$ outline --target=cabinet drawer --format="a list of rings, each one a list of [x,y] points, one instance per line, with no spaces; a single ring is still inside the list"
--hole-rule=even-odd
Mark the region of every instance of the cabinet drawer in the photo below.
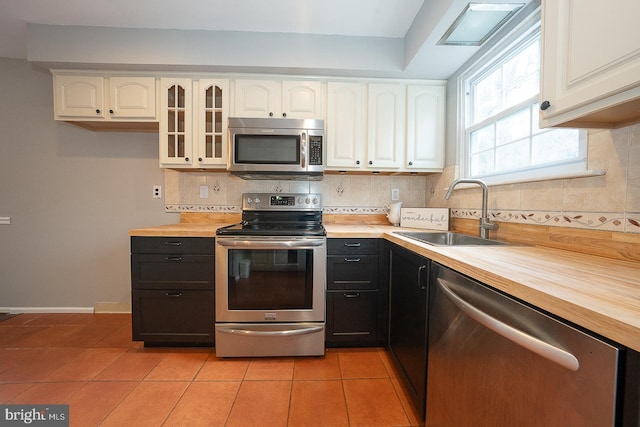
[[[214,255],[181,255],[159,254],[131,254],[132,289],[168,289],[172,288],[197,290],[202,289],[214,289]]]
[[[131,238],[131,253],[151,253],[174,254],[201,254],[214,255],[214,238],[208,237],[137,237],[135,236]]]
[[[175,342],[204,343],[212,343],[214,338],[214,329],[215,319],[214,310],[215,304],[213,291],[156,290],[133,290],[132,295],[132,317],[133,339],[148,342],[166,343]]]
[[[352,254],[368,254],[375,255],[379,254],[379,239],[362,239],[354,238],[356,239],[342,238],[332,238],[327,240],[327,252],[329,255]]]
[[[327,291],[327,308],[326,341],[331,345],[375,345],[379,344],[378,329],[378,291]]]
[[[342,290],[346,289],[353,290],[368,289],[373,290],[378,289],[379,273],[379,257],[376,255],[343,255],[339,256],[327,256],[327,288],[331,290]]]

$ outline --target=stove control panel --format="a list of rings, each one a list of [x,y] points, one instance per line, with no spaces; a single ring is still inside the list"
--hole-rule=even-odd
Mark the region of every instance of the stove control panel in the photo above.
[[[322,195],[318,193],[278,193],[274,194],[270,193],[243,193],[243,210],[262,210],[266,211],[275,210],[312,210],[316,211],[322,209]]]

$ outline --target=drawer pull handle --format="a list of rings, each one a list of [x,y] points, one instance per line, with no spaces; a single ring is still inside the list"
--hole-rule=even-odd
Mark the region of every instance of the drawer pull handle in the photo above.
[[[345,243],[344,246],[347,247],[359,247],[362,245],[359,243]]]
[[[181,297],[182,295],[182,293],[180,292],[166,292],[166,296],[169,297]]]
[[[165,246],[181,246],[182,243],[180,242],[171,241],[167,241],[166,243],[165,241]]]
[[[345,293],[342,295],[346,298],[357,298],[361,295],[358,293]]]
[[[344,261],[347,262],[360,262],[361,260],[360,258],[348,259],[350,258],[345,258]]]
[[[165,260],[168,261],[174,262],[178,262],[182,261],[182,257],[166,257]]]

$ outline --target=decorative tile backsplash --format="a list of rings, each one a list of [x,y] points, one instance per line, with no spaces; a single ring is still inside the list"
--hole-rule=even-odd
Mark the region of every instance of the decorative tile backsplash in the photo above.
[[[507,222],[635,233],[640,233],[640,137],[640,124],[614,130],[590,130],[588,138],[588,169],[606,169],[606,175],[571,179],[554,180],[489,187],[489,213],[493,221]],[[449,166],[442,173],[425,176],[362,175],[326,174],[322,181],[246,181],[226,173],[165,171],[165,210],[169,212],[240,212],[242,192],[304,192],[323,193],[324,212],[332,214],[386,214],[385,206],[391,203],[391,189],[398,189],[403,208],[449,208],[452,217],[480,218],[481,192],[479,188],[457,189],[449,201],[444,196],[455,175],[455,166]],[[199,197],[201,185],[208,185],[209,197],[203,200]]]
[[[227,173],[203,172],[182,172],[166,169],[165,174],[165,211],[170,212],[240,212],[242,203],[241,194],[248,192],[300,193],[322,193],[324,212],[340,214],[380,214],[386,212],[385,205],[391,204],[391,189],[398,189],[403,206],[414,207],[425,207],[427,198],[425,193],[426,183],[426,176],[337,175],[328,174],[320,181],[254,180],[243,180]],[[200,198],[200,185],[208,185],[208,198]]]

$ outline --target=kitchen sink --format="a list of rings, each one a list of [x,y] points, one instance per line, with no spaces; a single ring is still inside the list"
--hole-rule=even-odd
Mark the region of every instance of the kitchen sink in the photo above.
[[[453,232],[393,232],[396,234],[416,240],[430,245],[439,246],[476,246],[499,245],[508,245],[504,242],[465,235]]]

